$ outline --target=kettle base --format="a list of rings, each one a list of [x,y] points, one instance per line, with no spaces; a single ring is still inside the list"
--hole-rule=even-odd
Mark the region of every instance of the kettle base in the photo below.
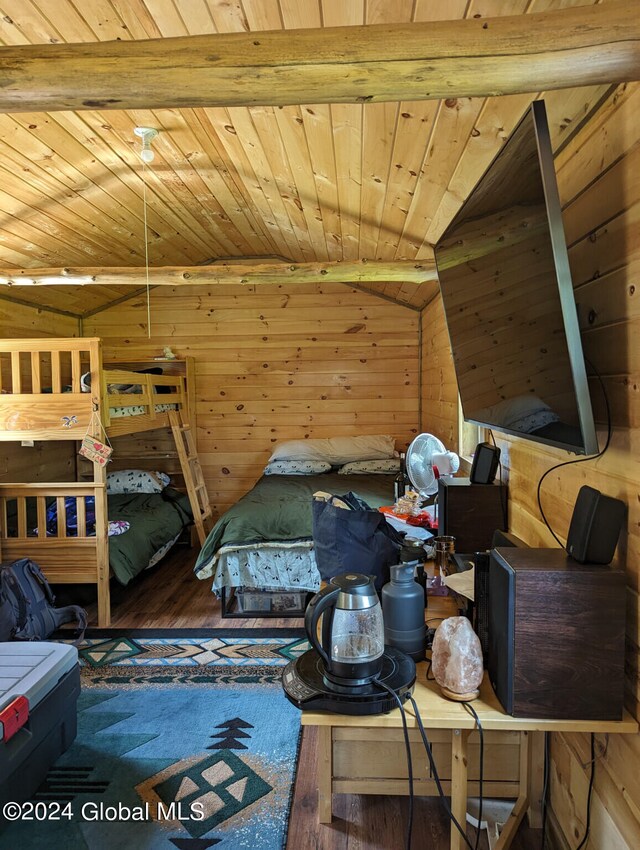
[[[311,649],[285,666],[282,678],[284,692],[289,701],[302,710],[315,711],[319,710],[348,715],[369,715],[387,713],[397,708],[397,702],[390,694],[374,682],[348,688],[348,694],[345,688],[333,689],[330,682],[326,680],[323,661],[315,650]],[[396,694],[403,704],[412,693],[416,677],[415,662],[407,655],[394,647],[386,646],[383,657],[382,669],[378,678],[382,682]]]

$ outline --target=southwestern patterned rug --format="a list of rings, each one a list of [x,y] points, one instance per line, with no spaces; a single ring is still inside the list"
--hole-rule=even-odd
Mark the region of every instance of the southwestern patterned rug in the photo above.
[[[0,848],[27,847],[31,850],[122,850],[129,847],[139,850],[239,850],[243,848],[284,849],[300,736],[299,712],[284,698],[280,683],[281,668],[308,647],[303,630],[185,630],[160,633],[148,630],[120,632],[90,632],[80,651],[82,689],[78,709],[78,737],[70,749],[58,760],[34,799],[34,803],[56,803],[57,818],[10,825],[0,835]],[[52,806],[35,806],[50,817]]]

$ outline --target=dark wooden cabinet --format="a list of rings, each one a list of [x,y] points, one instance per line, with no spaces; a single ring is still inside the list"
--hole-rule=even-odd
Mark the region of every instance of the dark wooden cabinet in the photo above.
[[[492,551],[489,568],[489,676],[497,696],[506,711],[514,716],[595,720],[620,720],[623,712],[626,580],[624,572],[607,567],[576,563],[561,549],[498,548]]]
[[[470,482],[469,478],[440,478],[438,484],[438,534],[455,537],[455,552],[469,554],[490,549],[493,534],[496,529],[507,530],[507,487],[499,484],[479,484]]]

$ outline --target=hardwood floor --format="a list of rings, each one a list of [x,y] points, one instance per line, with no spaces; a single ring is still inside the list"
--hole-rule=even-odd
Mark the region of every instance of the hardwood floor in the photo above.
[[[288,833],[287,850],[391,850],[404,850],[409,801],[407,796],[333,795],[333,823],[318,825],[316,814],[317,805],[316,765],[317,759],[316,729],[307,726],[304,730]],[[440,800],[436,798],[415,797],[412,850],[448,850],[450,843],[449,821]],[[540,850],[541,830],[533,830],[521,825],[512,846],[514,850]],[[481,836],[477,850],[489,850],[485,832]],[[477,833],[470,825],[467,830],[468,839],[474,847]]]
[[[334,795],[334,823],[320,826],[317,820],[317,785],[316,780],[317,746],[315,729],[307,727],[304,731],[298,766],[286,850],[404,850],[406,824],[408,816],[408,798],[356,795]],[[142,574],[125,589],[112,582],[112,628],[302,628],[302,619],[286,618],[222,619],[219,602],[211,591],[211,581],[198,581],[192,573],[197,550],[178,548],[156,567]],[[449,846],[449,823],[440,801],[433,798],[415,798],[412,850],[446,850]],[[81,597],[91,588],[58,588],[58,603],[75,601],[86,606],[93,627],[97,622],[97,606],[93,600]],[[515,850],[540,850],[540,831],[521,826],[513,846]],[[487,850],[488,845],[483,834],[478,850]],[[469,826],[468,838],[475,845],[475,831]]]
[[[198,549],[176,547],[159,565],[144,572],[124,588],[112,579],[111,586],[112,628],[298,628],[304,626],[301,618],[222,618],[220,602],[211,591],[211,579],[198,580],[193,572]],[[97,604],[90,598],[89,602],[83,600],[79,602],[87,609],[90,626],[97,626]],[[95,595],[89,586],[74,586],[74,591],[80,595],[89,593],[94,599]],[[70,592],[59,585],[58,596],[63,591],[68,597]],[[77,597],[68,601],[79,601]]]

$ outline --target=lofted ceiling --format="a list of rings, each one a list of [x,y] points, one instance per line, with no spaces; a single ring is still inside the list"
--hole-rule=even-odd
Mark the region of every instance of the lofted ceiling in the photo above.
[[[559,148],[601,100],[608,86],[489,98],[454,98],[413,102],[285,106],[0,114],[0,269],[141,267],[145,262],[143,194],[146,186],[150,266],[195,266],[226,260],[279,258],[289,263],[370,260],[419,260],[431,257],[435,242],[534,97],[545,96],[554,145]],[[291,0],[0,0],[0,40],[3,45],[148,39],[209,33],[327,27],[526,14],[588,4],[588,0]],[[1,296],[85,316],[137,291],[127,285],[3,287]],[[356,285],[419,310],[434,296],[436,282],[362,282]],[[132,130],[139,125],[158,128],[153,164],[145,168],[139,157],[140,142]]]

